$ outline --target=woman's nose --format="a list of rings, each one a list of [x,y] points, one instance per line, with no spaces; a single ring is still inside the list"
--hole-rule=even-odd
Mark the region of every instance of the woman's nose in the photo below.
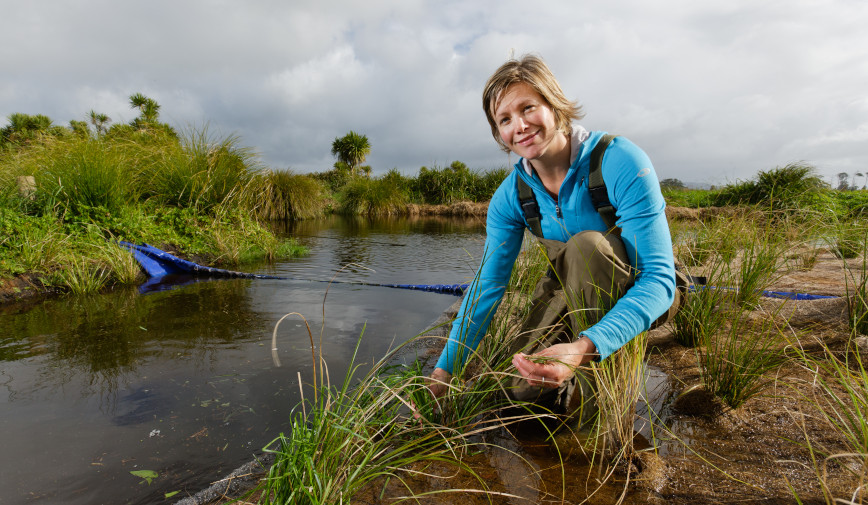
[[[519,132],[523,131],[527,128],[527,124],[523,117],[519,117],[516,122],[516,127]]]

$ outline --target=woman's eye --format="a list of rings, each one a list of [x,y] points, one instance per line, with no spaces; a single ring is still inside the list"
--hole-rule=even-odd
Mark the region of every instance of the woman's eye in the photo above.
[[[509,120],[510,119],[506,117],[499,119],[499,123],[500,125],[504,125],[508,124]]]
[[[529,111],[533,110],[535,106],[533,105],[526,105],[524,109],[526,112]]]

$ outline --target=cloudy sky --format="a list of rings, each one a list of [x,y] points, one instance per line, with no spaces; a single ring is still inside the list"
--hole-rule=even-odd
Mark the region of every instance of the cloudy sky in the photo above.
[[[493,140],[481,109],[481,89],[488,76],[511,54],[538,53],[548,62],[568,96],[578,99],[586,109],[585,128],[619,133],[633,140],[650,154],[660,177],[693,182],[725,183],[753,177],[758,171],[798,161],[810,162],[829,182],[838,172],[868,171],[868,3],[864,0],[730,0],[726,1],[666,0],[433,1],[417,0],[313,1],[97,0],[0,0],[0,126],[11,113],[45,114],[63,126],[93,110],[107,114],[117,123],[135,118],[127,98],[138,91],[161,103],[161,119],[181,130],[206,128],[216,136],[238,135],[242,144],[258,151],[266,165],[303,172],[328,170],[333,164],[331,141],[351,130],[367,135],[373,148],[368,160],[376,175],[394,167],[414,175],[420,166],[444,166],[456,159],[481,170],[509,163]]]

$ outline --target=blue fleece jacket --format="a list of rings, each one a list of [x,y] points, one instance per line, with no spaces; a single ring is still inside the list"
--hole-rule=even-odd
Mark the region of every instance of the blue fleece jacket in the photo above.
[[[593,206],[588,189],[588,177],[591,151],[605,132],[592,132],[577,148],[577,152],[559,191],[557,201],[549,195],[538,176],[525,173],[522,158],[494,194],[488,208],[485,245],[481,265],[465,296],[450,333],[449,340],[435,366],[452,373],[455,367],[460,367],[485,334],[504,293],[521,246],[527,224],[519,205],[516,178],[521,176],[533,189],[540,209],[542,230],[544,238],[566,241],[574,234],[587,230],[606,231],[606,225]],[[671,306],[676,288],[671,238],[664,212],[665,202],[660,191],[658,179],[648,156],[633,143],[622,137],[616,137],[607,150],[601,167],[609,198],[616,210],[617,223],[628,256],[637,273],[635,283],[597,323],[582,332],[595,344],[602,360],[644,331]]]

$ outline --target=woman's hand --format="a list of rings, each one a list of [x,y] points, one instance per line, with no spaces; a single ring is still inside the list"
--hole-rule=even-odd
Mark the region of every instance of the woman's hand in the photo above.
[[[428,380],[428,387],[434,397],[439,398],[443,396],[446,392],[451,378],[451,374],[440,368],[435,368],[430,376]]]
[[[512,361],[518,372],[527,380],[530,385],[551,388],[557,388],[566,380],[572,377],[579,366],[591,361],[596,353],[596,347],[590,339],[583,337],[575,342],[555,345],[544,349],[533,355],[527,355],[521,352],[514,355]]]

